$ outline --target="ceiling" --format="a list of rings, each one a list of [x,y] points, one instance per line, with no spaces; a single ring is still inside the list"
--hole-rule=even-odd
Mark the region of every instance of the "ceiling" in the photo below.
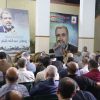
[[[51,3],[61,3],[68,4],[72,4],[77,5],[75,4],[79,5],[80,4],[80,0],[51,0]],[[99,14],[100,16],[100,0],[96,0],[96,18]]]

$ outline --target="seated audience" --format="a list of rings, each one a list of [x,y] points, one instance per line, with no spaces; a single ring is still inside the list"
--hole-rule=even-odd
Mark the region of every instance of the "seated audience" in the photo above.
[[[7,70],[6,75],[6,79],[7,83],[0,88],[0,97],[1,97],[7,93],[9,91],[14,90],[19,91],[22,95],[24,97],[29,96],[29,94],[27,88],[23,85],[18,84],[17,82],[18,76],[18,72],[16,68],[12,67],[11,67]]]
[[[34,74],[36,70],[36,67],[34,63],[32,62],[30,62],[30,54],[27,52],[23,52],[21,56],[21,57],[26,59],[27,61],[27,63],[26,67],[28,71],[32,71]]]
[[[19,83],[28,82],[33,82],[35,79],[34,74],[30,71],[27,70],[26,67],[27,62],[26,59],[22,58],[20,58],[17,63],[18,69],[19,67],[18,72],[18,78],[17,82]]]
[[[94,60],[90,60],[88,65],[89,69],[89,72],[83,75],[95,81],[100,82],[100,73],[98,69],[98,63]]]
[[[97,93],[96,94],[98,83],[98,82],[96,82],[84,76],[78,76],[75,74],[77,70],[76,64],[73,62],[71,62],[66,65],[68,65],[67,72],[65,75],[65,76],[59,78],[68,77],[69,77],[75,80],[78,84],[81,90],[84,90],[92,92],[97,98],[99,98],[99,94],[98,96],[99,92]],[[100,88],[100,85],[99,86]],[[99,91],[99,90],[98,89],[98,91]],[[99,84],[100,84],[100,83],[99,83]]]
[[[90,93],[85,91],[81,91],[78,86],[76,82],[72,79],[67,77],[66,77],[62,79],[61,79],[59,83],[57,92],[58,100],[96,100],[96,98]]]
[[[51,65],[49,65],[46,69],[46,75],[45,73],[46,80],[38,83],[31,89],[30,94],[32,96],[36,95],[34,96],[39,95],[43,95],[52,94],[56,94],[57,89],[58,85],[59,82],[55,80],[55,78],[57,74],[57,68],[55,66]]]
[[[45,80],[46,68],[49,64],[50,66],[50,57],[48,55],[44,55],[46,56],[42,57],[41,62],[45,68],[43,71],[37,73],[35,81],[37,83],[41,81],[44,81]],[[59,74],[57,72],[57,76],[56,74],[55,80],[59,80]]]

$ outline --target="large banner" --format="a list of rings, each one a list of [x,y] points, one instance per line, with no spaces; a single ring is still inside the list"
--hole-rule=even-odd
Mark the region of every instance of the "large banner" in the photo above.
[[[77,15],[65,14],[52,12],[49,14],[51,14],[50,17],[50,49],[53,47],[54,43],[58,42],[56,40],[56,36],[55,31],[57,27],[63,27],[61,26],[66,27],[67,27],[69,35],[68,33],[68,43],[73,45],[77,47],[78,47],[78,16]]]
[[[8,53],[14,53],[20,51],[26,51],[30,49],[29,46],[30,48],[30,40],[29,27],[29,23],[28,12],[27,10],[11,9],[0,9],[0,50],[3,50]]]

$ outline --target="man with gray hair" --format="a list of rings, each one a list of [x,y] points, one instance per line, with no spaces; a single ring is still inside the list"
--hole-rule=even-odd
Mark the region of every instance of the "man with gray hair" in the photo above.
[[[52,65],[49,65],[46,69],[46,75],[45,73],[46,80],[44,81],[42,81],[35,85],[36,86],[32,88],[30,94],[31,96],[38,95],[45,95],[52,94],[56,94],[57,89],[59,81],[58,83],[58,80],[55,80],[56,74],[57,76],[57,71],[58,71],[56,67]]]
[[[36,72],[36,67],[34,63],[32,62],[30,62],[30,54],[27,52],[23,52],[21,56],[21,58],[22,58],[26,59],[27,63],[26,66],[27,70],[33,72],[33,73]]]
[[[2,22],[2,26],[0,26],[0,32],[3,33],[11,32],[15,32],[14,26],[12,24],[13,20],[12,22],[12,16],[10,12],[6,10],[3,10],[1,13],[0,17]]]

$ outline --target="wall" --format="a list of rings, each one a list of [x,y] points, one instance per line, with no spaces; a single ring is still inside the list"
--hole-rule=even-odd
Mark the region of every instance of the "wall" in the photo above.
[[[35,44],[34,41],[35,43],[35,39],[37,43],[36,48],[34,46],[32,46],[33,50],[35,48],[36,52],[39,51],[44,51],[48,52],[49,48],[49,36],[41,36],[41,33],[39,38],[39,36],[34,39],[35,35],[35,18],[36,20],[35,16],[36,4],[35,6],[36,2],[37,1],[29,0],[7,0],[7,8],[23,9],[30,11],[29,12],[29,18],[30,36],[33,41],[32,43]],[[68,5],[62,4],[57,4],[51,3],[50,7],[50,11],[53,12],[57,12],[61,13],[72,14],[79,15],[79,6],[77,5],[72,5],[66,4]],[[94,43],[94,38],[84,38],[84,34],[83,33],[83,37],[79,37],[79,50],[81,51],[83,46],[85,45],[88,46],[90,52],[91,51],[92,53],[93,49],[93,46],[92,46]],[[0,0],[0,8],[5,8],[6,6],[6,0]],[[98,28],[99,32],[100,34],[100,28]],[[98,20],[97,18],[97,24],[98,22],[99,18]],[[97,48],[96,46],[95,48]]]
[[[0,0],[0,8],[7,8],[5,7],[10,8],[19,9],[28,10],[29,16],[29,23],[30,33],[30,37],[32,41],[31,43],[33,44],[32,47],[33,52],[35,49],[34,50],[35,47],[34,46],[35,42],[34,44],[35,40],[34,38],[35,36],[35,7],[36,9],[35,5],[36,1],[28,0],[7,0],[7,3],[6,0]]]

